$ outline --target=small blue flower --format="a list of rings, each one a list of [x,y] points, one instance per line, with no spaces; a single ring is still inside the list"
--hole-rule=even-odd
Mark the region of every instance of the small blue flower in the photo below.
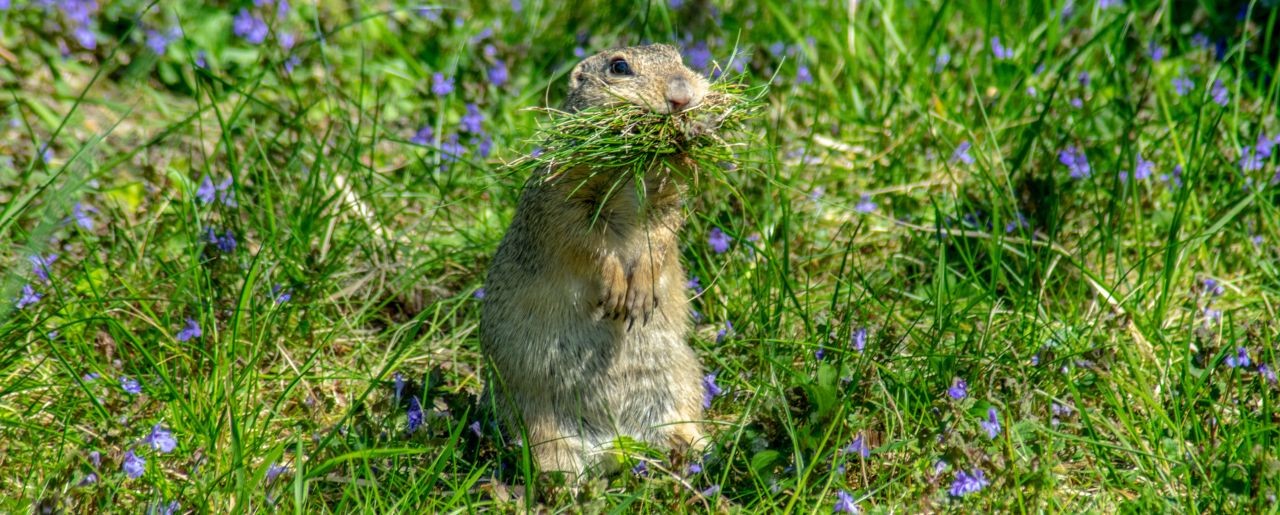
[[[203,69],[208,69],[207,52],[204,50],[199,50],[196,55],[194,59],[194,63],[196,67]]]
[[[216,188],[219,200],[226,206],[231,207],[237,207],[238,205],[234,197],[234,190],[232,187],[234,184],[232,177],[228,177],[217,185]]]
[[[639,477],[645,477],[648,475],[648,471],[647,462],[641,461],[631,468],[631,472],[634,476]]]
[[[1251,361],[1246,347],[1241,346],[1237,348],[1235,355],[1228,355],[1223,362],[1230,368],[1244,368],[1250,365]]]
[[[1221,106],[1227,106],[1229,102],[1229,92],[1221,80],[1215,80],[1211,88],[1211,95],[1214,102]]]
[[[1000,38],[997,36],[990,39],[991,50],[994,57],[998,60],[1004,60],[1011,59],[1014,55],[1013,50],[1006,47],[1001,44]]]
[[[703,404],[704,408],[710,408],[712,400],[723,393],[723,389],[716,384],[716,373],[711,373],[703,377],[704,397]]]
[[[481,425],[479,421],[473,421],[468,427],[471,432],[477,437],[482,437],[483,434]]]
[[[1195,86],[1194,82],[1185,76],[1180,76],[1172,79],[1172,84],[1177,95],[1182,96],[1194,89]]]
[[[1001,432],[1001,426],[997,409],[994,407],[989,407],[986,420],[980,421],[980,425],[986,432],[990,439],[995,439]]]
[[[703,471],[703,467],[698,462],[692,462],[687,467],[687,471],[689,475],[701,473]]]
[[[174,27],[163,32],[152,29],[146,30],[146,44],[148,48],[157,55],[162,56],[165,54],[168,46],[173,40],[178,38],[181,34],[178,28]]]
[[[1159,62],[1167,55],[1167,49],[1153,40],[1149,43],[1147,53],[1152,60],[1152,61]]]
[[[18,309],[23,309],[28,306],[32,305],[39,301],[43,298],[43,294],[35,291],[29,283],[23,286],[21,294],[17,300],[15,307]]]
[[[833,513],[859,514],[860,510],[854,501],[853,497],[847,491],[841,490],[837,492],[837,500],[833,508]]]
[[[427,146],[433,143],[434,137],[434,133],[433,128],[429,125],[425,125],[421,127],[409,141],[414,144],[422,146]]]
[[[1216,279],[1210,278],[1206,278],[1202,280],[1202,290],[1211,296],[1216,297],[1223,295],[1225,291],[1222,285]]]
[[[274,284],[271,290],[271,293],[274,303],[278,305],[288,302],[292,299],[292,293],[291,289],[287,289],[279,284]]]
[[[487,74],[490,83],[494,86],[500,88],[509,82],[509,71],[505,61],[501,59],[497,59],[492,66],[488,67]]]
[[[691,276],[686,283],[686,287],[695,291],[695,295],[701,294],[703,290],[698,276]]]
[[[808,67],[804,65],[800,65],[797,69],[796,76],[796,84],[802,85],[811,84],[813,81],[813,77]]]
[[[1264,160],[1252,146],[1244,146],[1241,150],[1241,157],[1239,163],[1241,170],[1245,172],[1262,170]]]
[[[451,77],[447,77],[442,73],[437,72],[433,74],[432,85],[431,89],[434,94],[442,97],[448,95],[454,91],[454,79]]]
[[[424,415],[421,404],[418,398],[415,396],[410,398],[410,406],[407,413],[407,430],[411,433],[421,427],[424,421]]]
[[[476,289],[473,295],[473,297],[480,300],[484,299],[486,295],[486,289],[483,287]]]
[[[176,447],[177,443],[171,432],[158,423],[153,426],[151,433],[144,439],[144,443],[148,445],[153,449],[163,453],[168,453],[173,451]]]
[[[136,455],[132,449],[126,453],[122,466],[122,470],[129,478],[136,479],[142,476],[145,471],[146,460],[140,456]]]
[[[86,230],[93,230],[94,226],[94,222],[92,218],[88,213],[96,210],[91,207],[86,206],[78,202],[73,205],[72,213],[72,217],[77,225]]]
[[[717,332],[716,341],[717,344],[722,343],[733,331],[733,327],[731,322],[726,321],[725,326]]]
[[[849,455],[858,455],[864,458],[868,458],[870,454],[870,450],[865,441],[863,434],[859,433],[852,441],[851,443],[842,449],[842,453]]]
[[[956,378],[951,386],[948,389],[946,394],[954,400],[961,400],[967,397],[967,383],[964,379]]]
[[[701,41],[689,47],[684,50],[684,59],[690,68],[700,71],[705,71],[710,64],[712,59],[711,52],[705,42]]]
[[[874,212],[878,207],[876,203],[872,201],[871,195],[867,194],[862,194],[859,201],[854,208],[858,213],[868,214]]]
[[[1091,168],[1088,162],[1086,154],[1074,146],[1070,146],[1060,151],[1058,155],[1060,163],[1066,166],[1070,173],[1070,177],[1074,179],[1081,179],[1088,178],[1091,174]]]
[[[721,488],[718,484],[714,484],[700,492],[703,497],[711,497],[719,494]]]
[[[439,151],[443,161],[447,163],[456,161],[466,154],[467,150],[463,145],[459,143],[457,134],[452,134],[449,138],[442,142],[439,147]]]
[[[962,141],[955,149],[952,154],[950,160],[952,163],[959,162],[969,165],[974,164],[974,158],[970,155],[969,151],[971,147],[971,143],[968,141]]]
[[[184,328],[179,331],[176,336],[175,339],[180,342],[186,342],[194,338],[198,338],[202,336],[202,331],[200,326],[193,318],[186,318]]]
[[[1145,159],[1141,156],[1138,156],[1137,160],[1137,164],[1134,170],[1134,178],[1139,181],[1148,179],[1154,172],[1155,168],[1153,162]]]
[[[479,134],[483,133],[482,123],[485,118],[475,103],[468,103],[466,106],[466,114],[460,119],[461,131],[473,134]]]
[[[294,70],[301,62],[301,58],[297,55],[291,55],[283,64],[286,74],[292,74]]]
[[[1091,82],[1091,76],[1088,71],[1082,71],[1078,76],[1078,81],[1081,87],[1088,87]]]
[[[718,254],[722,254],[728,250],[730,242],[733,238],[726,234],[718,227],[713,227],[711,230],[708,238],[708,242],[714,252]]]
[[[1273,384],[1277,383],[1277,374],[1272,368],[1265,364],[1260,364],[1257,369],[1258,373],[1267,381]]]
[[[863,352],[865,348],[867,340],[867,329],[864,327],[860,327],[853,332],[851,336],[851,343],[854,350],[859,353]]]
[[[29,260],[32,265],[34,275],[42,281],[46,283],[50,282],[49,268],[58,258],[58,254],[50,254],[46,256],[36,254],[29,257]]]
[[[196,191],[196,196],[199,201],[204,204],[212,203],[216,197],[216,190],[209,175],[205,175]]]
[[[136,380],[123,375],[119,377],[119,382],[124,392],[134,395],[142,394],[142,388],[140,383]]]
[[[233,19],[233,33],[237,36],[254,45],[261,44],[267,37],[269,30],[268,25],[262,20],[253,15],[246,9],[242,8]]]
[[[282,465],[277,463],[273,463],[269,465],[264,477],[264,482],[269,483],[273,482],[281,475],[289,471],[289,467],[286,465]]]
[[[405,381],[403,375],[399,372],[395,372],[393,376],[394,388],[394,393],[396,402],[398,403],[402,395],[403,390],[405,385]]]
[[[1197,32],[1191,37],[1190,41],[1193,47],[1201,49],[1209,49],[1211,45],[1209,38],[1203,33]]]
[[[956,497],[962,497],[980,491],[990,484],[986,479],[982,470],[976,468],[969,472],[959,469],[956,473],[955,478],[948,491],[951,496]]]

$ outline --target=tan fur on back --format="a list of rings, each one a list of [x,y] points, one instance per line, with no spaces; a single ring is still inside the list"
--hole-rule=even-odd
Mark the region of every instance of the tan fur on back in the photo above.
[[[540,469],[579,475],[596,467],[603,472],[617,467],[609,447],[620,435],[663,448],[701,446],[702,393],[700,360],[686,342],[691,328],[685,273],[679,261],[678,235],[685,218],[680,204],[683,187],[666,169],[645,173],[642,196],[633,179],[620,179],[623,172],[597,168],[592,176],[587,169],[541,170],[527,181],[515,215],[489,269],[481,323],[482,349],[488,361],[486,402],[492,401],[504,429],[511,435],[526,435]],[[586,59],[573,70],[564,109],[570,111],[629,102],[663,113],[696,107],[707,91],[707,81],[684,66],[677,50],[664,44],[609,50]],[[618,75],[609,71],[617,59],[625,60],[633,75]]]

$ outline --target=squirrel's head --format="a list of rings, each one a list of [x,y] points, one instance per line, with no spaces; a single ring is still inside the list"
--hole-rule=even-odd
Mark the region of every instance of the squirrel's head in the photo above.
[[[594,107],[602,107],[630,103],[644,107],[658,113],[672,114],[693,108],[700,104],[708,89],[706,79],[684,66],[680,53],[673,47],[665,44],[648,45],[607,50],[586,58],[575,67],[569,77],[569,92],[564,103],[564,110],[574,112]]]

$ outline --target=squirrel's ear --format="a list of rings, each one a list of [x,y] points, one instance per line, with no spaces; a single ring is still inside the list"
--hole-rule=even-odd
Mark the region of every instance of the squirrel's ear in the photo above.
[[[583,70],[585,61],[577,64],[570,73],[569,80],[569,89],[572,90],[577,89],[585,78]]]

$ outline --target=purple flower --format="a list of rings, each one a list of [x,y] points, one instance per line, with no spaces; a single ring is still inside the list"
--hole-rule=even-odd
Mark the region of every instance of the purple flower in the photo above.
[[[1157,62],[1162,60],[1167,55],[1167,49],[1163,46],[1160,45],[1154,40],[1149,43],[1147,54],[1152,60]]]
[[[407,414],[407,431],[411,433],[420,427],[424,421],[424,414],[419,399],[415,396],[410,398],[410,405]]]
[[[199,50],[196,55],[194,61],[195,66],[202,69],[208,69],[207,52],[203,50]]]
[[[292,298],[291,290],[285,288],[279,284],[274,284],[271,290],[271,293],[274,303],[278,305],[290,301]]]
[[[202,180],[200,185],[196,191],[196,196],[202,203],[207,204],[211,203],[214,201],[216,194],[216,190],[210,177],[207,174]]]
[[[1060,163],[1068,167],[1070,173],[1070,177],[1074,179],[1081,179],[1088,178],[1091,174],[1091,169],[1085,153],[1074,146],[1068,146],[1066,149],[1060,150],[1058,155]]]
[[[1270,158],[1277,140],[1269,138],[1263,134],[1259,134],[1255,144],[1255,153],[1263,160]]]
[[[1277,374],[1272,368],[1265,364],[1260,364],[1257,368],[1258,373],[1267,381],[1274,384],[1277,383]]]
[[[1137,164],[1132,173],[1134,180],[1141,181],[1150,178],[1154,171],[1154,163],[1145,159],[1140,155],[1137,158]],[[1122,172],[1120,175],[1120,179],[1125,182],[1128,178],[1130,174]]]
[[[867,194],[862,194],[859,201],[854,208],[856,212],[867,214],[874,212],[878,207],[876,203],[871,200],[871,195]]]
[[[956,378],[951,386],[948,388],[947,393],[952,399],[957,400],[964,399],[967,395],[967,381],[962,379]]]
[[[166,53],[167,47],[172,41],[178,38],[181,34],[178,28],[174,27],[164,32],[152,29],[146,31],[146,45],[156,54],[162,56]]]
[[[1091,81],[1091,76],[1088,71],[1082,71],[1078,76],[1078,81],[1081,87],[1088,87]]]
[[[1254,148],[1250,146],[1244,146],[1241,150],[1241,157],[1239,163],[1241,170],[1245,172],[1262,170],[1264,160]]]
[[[870,454],[870,449],[866,444],[863,434],[859,433],[852,441],[852,442],[842,449],[842,453],[849,455],[857,454],[863,458],[868,458]]]
[[[454,91],[454,81],[452,77],[447,77],[442,73],[437,72],[433,74],[432,87],[431,89],[434,94],[442,97],[448,95]]]
[[[122,388],[125,392],[134,395],[142,394],[142,388],[138,380],[121,375],[119,378],[119,382]]]
[[[291,55],[283,64],[286,74],[292,74],[294,70],[301,62],[301,58],[296,55]]]
[[[1174,78],[1171,82],[1177,95],[1182,96],[1194,89],[1195,85],[1194,82],[1185,76],[1181,76]]]
[[[1250,365],[1251,361],[1246,347],[1241,346],[1237,348],[1235,355],[1228,355],[1223,362],[1230,368],[1244,368]]]
[[[471,432],[477,437],[481,437],[483,434],[481,425],[479,421],[473,421],[468,427]]]
[[[485,118],[475,103],[468,103],[466,106],[466,114],[460,119],[461,131],[473,134],[478,134],[483,133],[482,123]]]
[[[92,29],[87,26],[78,26],[73,31],[73,36],[81,47],[90,50],[96,49],[96,33],[92,31]]]
[[[274,482],[278,477],[286,472],[290,469],[287,465],[282,465],[275,462],[268,466],[264,479],[264,482],[269,483]]]
[[[85,373],[81,378],[83,382],[91,382],[95,381],[101,377],[101,375],[95,372]]]
[[[979,422],[981,427],[987,434],[990,439],[995,439],[1001,432],[1001,426],[997,409],[994,407],[989,407],[986,419]]]
[[[496,87],[501,87],[508,83],[509,79],[509,70],[504,60],[498,59],[488,68],[487,73],[488,78],[491,84]]]
[[[282,32],[284,33],[279,33],[277,37],[279,45],[285,51],[291,50],[296,45],[296,36],[291,32]]]
[[[819,346],[819,347],[815,352],[815,359],[821,361],[825,356],[825,350],[823,347]]]
[[[837,500],[833,509],[833,513],[838,513],[859,514],[860,510],[854,501],[853,497],[847,491],[841,490],[837,492]]]
[[[1029,227],[1029,223],[1025,216],[1020,212],[1015,212],[1015,218],[1006,224],[1005,229],[1006,234],[1011,233],[1018,229]]]
[[[58,258],[58,254],[49,254],[47,257],[36,254],[29,257],[33,269],[33,273],[43,282],[48,283],[50,279],[49,274],[49,268],[52,264]]]
[[[16,302],[16,309],[22,309],[36,303],[43,297],[43,294],[35,291],[30,284],[25,284],[22,289],[22,292]]]
[[[98,481],[98,477],[96,473],[91,472],[84,477],[79,483],[78,486],[85,486],[94,484]]]
[[[453,133],[449,138],[442,142],[439,147],[439,151],[443,161],[447,163],[456,161],[468,151],[462,144],[458,142],[458,135]]]
[[[716,384],[716,373],[711,373],[703,377],[704,397],[703,404],[704,408],[710,408],[712,400],[723,393],[723,389]]]
[[[1224,289],[1222,285],[1216,279],[1210,278],[1206,278],[1202,280],[1202,285],[1203,289],[1207,294],[1215,297],[1223,295]]]
[[[78,202],[73,205],[72,217],[77,225],[86,230],[93,230],[94,226],[94,222],[92,218],[88,213],[94,211],[92,207],[85,206],[81,203]]]
[[[423,125],[409,141],[414,144],[424,146],[432,144],[434,137],[434,133],[433,128],[429,125]]]
[[[956,472],[955,478],[948,491],[951,496],[956,497],[961,497],[978,492],[990,484],[985,478],[983,471],[976,468],[967,474],[966,471],[960,470]]]
[[[1123,6],[1123,0],[1099,0],[1098,5],[1099,9],[1108,9],[1114,7]]]
[[[935,74],[944,71],[949,62],[951,58],[950,54],[944,51],[936,56],[935,59],[934,65],[932,70]]]
[[[190,318],[185,318],[186,324],[176,335],[175,339],[180,342],[185,342],[194,338],[198,338],[202,336],[202,332],[201,328],[197,322]]]
[[[714,484],[704,490],[700,492],[703,497],[711,497],[717,495],[720,491],[720,485]]]
[[[1229,102],[1229,92],[1221,80],[1215,80],[1211,88],[1211,92],[1212,100],[1221,106],[1226,106]]]
[[[854,350],[860,353],[864,351],[867,339],[867,329],[864,327],[860,327],[853,332],[851,336],[851,343]]]
[[[684,52],[684,59],[690,68],[701,71],[706,70],[712,60],[712,55],[705,41],[700,41],[691,46],[686,48]]]
[[[717,344],[721,343],[732,333],[733,329],[732,322],[726,321],[724,329],[723,327],[717,332],[716,341]]]
[[[234,183],[232,177],[228,177],[217,185],[216,188],[219,200],[226,206],[231,207],[237,207],[238,205],[234,197],[234,190],[232,187]]]
[[[1015,55],[1012,50],[1002,45],[999,37],[997,36],[990,39],[991,50],[994,57],[998,60],[1006,60],[1011,58]]]
[[[482,158],[486,158],[491,154],[493,143],[492,137],[486,134],[476,145],[476,153]]]
[[[176,447],[177,443],[171,432],[158,423],[153,426],[150,434],[144,439],[144,443],[153,449],[163,453],[168,453],[173,451]]]
[[[1197,48],[1204,49],[1208,49],[1211,45],[1209,38],[1205,34],[1197,32],[1191,37],[1190,41],[1193,46]]]
[[[700,463],[694,462],[687,465],[687,470],[688,474],[697,474],[702,472],[703,468]]]
[[[122,465],[122,469],[129,478],[135,479],[141,477],[145,471],[145,459],[135,454],[134,450],[130,449],[126,454]]]
[[[713,227],[710,231],[708,239],[708,242],[714,252],[718,254],[722,254],[728,250],[730,242],[733,238],[726,234],[718,227]]]
[[[229,253],[235,250],[237,242],[233,234],[230,229],[226,229],[223,236],[217,236],[213,228],[207,228],[206,237],[207,241],[213,244],[221,251],[225,253]]]
[[[808,67],[804,65],[800,65],[797,69],[795,80],[797,84],[803,85],[813,83],[813,77]]]
[[[233,19],[233,33],[254,45],[261,44],[267,37],[269,29],[266,23],[252,14],[246,9],[242,8]]]
[[[967,165],[970,165],[974,163],[974,158],[970,155],[969,151],[971,147],[971,143],[968,141],[962,141],[955,149],[952,154],[950,160],[952,163],[961,162]]]
[[[1083,107],[1083,100],[1078,97],[1074,97],[1069,101],[1070,105],[1074,108],[1079,109]]]
[[[631,468],[631,472],[634,476],[641,477],[646,477],[648,474],[647,462],[641,461]]]
[[[686,283],[686,287],[695,291],[695,295],[701,294],[703,290],[698,276],[692,276]]]

